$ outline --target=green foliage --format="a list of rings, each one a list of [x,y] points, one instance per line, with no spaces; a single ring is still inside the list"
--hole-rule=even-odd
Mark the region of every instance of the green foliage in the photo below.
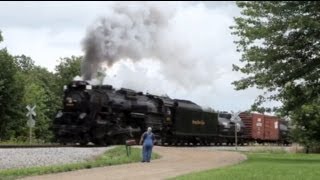
[[[14,121],[23,117],[22,112],[18,112],[15,110],[20,108],[20,104],[23,94],[23,86],[21,86],[19,81],[16,75],[17,71],[17,67],[15,66],[14,59],[7,51],[5,48],[0,51],[0,62],[1,66],[0,77],[0,139],[7,139],[15,135],[15,127],[16,121]]]
[[[248,160],[238,165],[218,169],[214,170],[210,170],[186,175],[174,178],[180,180],[186,179],[190,180],[195,179],[208,179],[231,180],[237,179],[240,180],[252,180],[256,179],[267,180],[295,180],[306,179],[310,180],[315,179],[319,179],[320,173],[318,170],[320,167],[320,155],[316,154],[284,154],[262,153],[247,153]]]
[[[50,128],[52,123],[53,115],[56,111],[58,107],[58,99],[52,90],[55,86],[55,81],[54,74],[48,71],[44,68],[34,65],[34,62],[31,58],[24,55],[19,56],[15,56],[15,63],[19,71],[15,74],[19,80],[20,84],[24,88],[22,101],[20,109],[16,109],[16,111],[20,111],[24,114],[27,112],[25,108],[28,105],[36,105],[36,111],[37,115],[35,119],[36,121],[36,125],[34,129],[34,133],[33,137],[39,140],[49,142],[52,138],[52,134]],[[28,134],[29,132],[26,126],[27,117],[23,116],[23,118],[15,121],[18,122],[15,124],[16,130],[16,134],[14,138],[18,138],[20,140],[27,140]]]
[[[320,55],[318,51],[320,47],[320,2],[314,1],[259,1],[250,2],[236,2],[239,8],[240,6],[242,16],[235,18],[236,25],[231,27],[233,34],[239,38],[236,42],[238,51],[242,52],[241,65],[233,65],[233,69],[247,75],[246,77],[233,83],[238,91],[240,90],[255,86],[260,89],[265,90],[265,94],[257,98],[256,102],[251,108],[266,112],[266,109],[261,108],[262,103],[268,100],[274,100],[281,101],[284,105],[277,111],[284,115],[289,115],[297,129],[302,131],[301,135],[306,136],[307,141],[320,141],[319,134],[313,130],[320,129],[320,118],[318,113],[320,98],[319,94],[320,90]],[[305,139],[301,142],[306,144]],[[266,96],[268,93],[273,95]]]
[[[135,148],[131,148],[131,155],[128,157],[126,153],[125,146],[119,146],[107,151],[102,155],[94,159],[83,162],[78,163],[61,165],[53,166],[35,167],[20,169],[16,169],[0,170],[0,179],[3,178],[8,179],[8,178],[12,179],[16,179],[20,177],[45,174],[63,172],[96,167],[107,166],[121,164],[132,163],[141,161],[141,149]],[[156,159],[160,157],[158,154],[154,153],[153,152],[152,159]]]
[[[70,81],[72,81],[75,76],[80,76],[81,73],[80,72],[81,62],[83,61],[83,57],[82,56],[76,57],[77,56],[73,56],[69,57],[61,58],[60,61],[59,65],[56,66],[55,71],[56,69],[57,83],[57,87],[56,91],[61,97],[63,92],[62,90],[64,85],[66,85],[70,83]]]
[[[14,59],[15,57],[15,62],[20,71],[25,72],[29,72],[35,68],[35,66],[34,62],[31,58],[24,55],[20,55],[22,56],[15,56]]]
[[[0,141],[6,140],[22,142],[27,140],[29,131],[26,125],[27,120],[26,113],[26,105],[36,105],[36,124],[33,136],[38,140],[36,141],[47,142],[52,141],[53,136],[51,131],[52,121],[57,111],[61,106],[63,91],[63,85],[68,84],[76,75],[80,75],[80,65],[83,57],[76,57],[76,56],[61,58],[60,63],[56,67],[56,73],[50,72],[45,68],[35,65],[34,61],[29,57],[25,55],[15,56],[14,57],[8,53],[6,49],[0,49],[0,56],[1,69],[0,74]],[[2,41],[1,30],[0,32],[0,42]]]
[[[37,111],[36,121],[37,125],[35,127],[35,132],[38,138],[46,138],[48,137],[49,129],[48,131],[50,124],[49,126],[50,119],[47,115],[46,117],[46,112],[50,110],[46,107],[46,103],[48,99],[47,95],[44,90],[41,86],[35,83],[30,83],[25,87],[25,91],[24,102],[25,104],[36,105],[36,113]]]

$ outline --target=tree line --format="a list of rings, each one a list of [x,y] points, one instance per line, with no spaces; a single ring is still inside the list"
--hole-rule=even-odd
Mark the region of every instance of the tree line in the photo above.
[[[6,48],[0,49],[0,62],[1,66],[0,73],[0,141],[26,141],[29,135],[29,130],[26,124],[27,120],[26,114],[27,112],[26,105],[36,105],[36,125],[33,132],[33,135],[38,142],[52,142],[54,139],[51,129],[53,120],[57,111],[62,106],[63,88],[62,90],[63,85],[71,81],[75,76],[80,74],[80,64],[82,60],[81,56],[77,57],[75,56],[60,58],[59,63],[55,68],[55,72],[50,72],[45,68],[35,65],[34,61],[29,57],[25,55],[14,56],[8,52]],[[3,40],[0,30],[0,44]]]

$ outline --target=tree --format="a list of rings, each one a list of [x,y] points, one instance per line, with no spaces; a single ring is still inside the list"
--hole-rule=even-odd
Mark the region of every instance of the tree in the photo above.
[[[25,88],[24,100],[24,104],[36,105],[36,109],[37,115],[35,119],[36,120],[35,133],[35,138],[43,140],[48,141],[52,138],[52,134],[49,129],[49,128],[52,124],[52,119],[47,114],[47,112],[51,110],[50,109],[47,105],[47,103],[49,100],[48,94],[46,94],[45,89],[40,86],[39,84],[32,82],[33,83],[28,83]]]
[[[15,124],[17,123],[17,119],[21,119],[23,115],[19,110],[22,99],[23,93],[23,88],[18,80],[16,75],[17,71],[17,68],[14,62],[14,58],[8,53],[6,49],[0,49],[0,62],[1,66],[0,77],[0,139],[8,139],[11,137],[15,136]],[[3,39],[0,33],[0,41]]]
[[[56,92],[59,96],[63,97],[62,96],[63,91],[62,90],[63,86],[68,84],[72,81],[75,76],[79,76],[80,74],[81,62],[83,61],[83,57],[81,56],[72,56],[70,57],[61,58],[60,60],[60,63],[56,66],[55,71],[56,69],[57,83],[57,87]]]
[[[235,17],[236,25],[231,27],[232,33],[239,38],[236,42],[238,51],[242,53],[241,61],[243,65],[233,65],[233,69],[247,75],[247,76],[233,83],[238,91],[254,86],[265,91],[263,95],[259,96],[253,107],[258,108],[267,100],[272,100],[281,101],[284,105],[277,111],[283,115],[287,115],[292,119],[294,124],[304,138],[299,138],[305,145],[309,142],[320,142],[320,103],[320,55],[319,51],[320,47],[320,2],[314,1],[256,1],[252,2],[237,2],[238,7],[241,8],[242,17]]]
[[[16,64],[20,71],[24,72],[28,72],[34,69],[35,67],[34,61],[30,58],[32,57],[28,57],[24,55],[20,55],[22,56],[16,56],[14,57],[15,61]]]
[[[76,75],[80,75],[80,65],[83,57],[73,57],[60,58],[60,64],[56,66],[56,73],[49,72],[47,69],[35,65],[34,61],[29,57],[25,55],[15,56],[14,57],[9,54],[6,49],[0,49],[0,62],[1,66],[0,77],[0,140],[7,140],[12,138],[16,138],[20,140],[26,140],[28,136],[28,129],[26,125],[27,119],[25,115],[26,111],[26,105],[37,105],[36,111],[37,113],[35,131],[34,130],[35,136],[38,140],[51,141],[53,136],[50,129],[53,120],[57,111],[61,106],[63,91],[62,89],[63,85],[68,84]],[[0,32],[0,42],[2,41],[1,30]]]
[[[28,129],[26,125],[27,119],[25,115],[26,111],[26,105],[37,105],[36,111],[37,113],[35,131],[34,130],[35,136],[38,140],[51,141],[53,136],[50,128],[52,125],[52,121],[57,111],[61,106],[63,91],[62,89],[63,85],[68,84],[76,75],[80,75],[80,65],[83,57],[73,57],[60,58],[60,64],[56,66],[56,73],[49,72],[47,69],[35,65],[34,61],[29,57],[25,55],[15,56],[14,57],[8,53],[6,49],[0,49],[0,62],[1,66],[0,70],[0,140],[7,140],[13,138],[17,138],[21,140],[26,140],[28,136]],[[0,32],[0,42],[2,41],[1,30]]]
[[[54,92],[57,82],[54,74],[50,72],[46,69],[39,66],[34,65],[34,62],[31,58],[24,55],[19,56],[15,56],[15,62],[18,68],[17,76],[20,80],[21,84],[24,88],[22,105],[24,112],[26,112],[25,107],[28,105],[37,105],[36,111],[37,115],[36,117],[35,136],[37,140],[46,141],[50,141],[52,138],[52,134],[50,128],[52,125],[52,121],[56,112],[59,107],[60,99]],[[18,129],[16,134],[19,139],[25,140],[28,136],[28,129],[25,124],[26,124],[27,118],[25,117],[20,124],[23,128]]]

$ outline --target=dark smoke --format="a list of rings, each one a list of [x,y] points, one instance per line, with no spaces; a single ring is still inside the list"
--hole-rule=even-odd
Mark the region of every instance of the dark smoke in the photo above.
[[[162,36],[163,31],[165,30],[172,14],[169,5],[152,4],[132,5],[116,5],[112,7],[108,16],[99,18],[88,30],[85,38],[83,42],[83,47],[85,54],[85,60],[82,65],[81,69],[84,80],[89,80],[96,77],[96,73],[101,65],[106,65],[110,67],[119,60],[124,59],[130,59],[133,61],[138,61],[144,58],[150,58],[161,59],[159,49],[162,49],[159,40]]]

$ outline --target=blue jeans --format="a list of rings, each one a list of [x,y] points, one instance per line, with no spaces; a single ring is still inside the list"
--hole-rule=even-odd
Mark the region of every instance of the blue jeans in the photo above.
[[[146,162],[150,162],[152,151],[153,146],[151,145],[146,144],[148,145],[143,145],[143,161]]]

